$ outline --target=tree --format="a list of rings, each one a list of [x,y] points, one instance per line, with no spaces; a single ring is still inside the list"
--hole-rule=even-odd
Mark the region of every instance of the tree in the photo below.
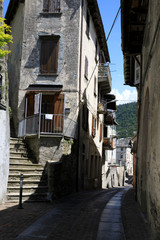
[[[11,31],[11,27],[6,24],[4,19],[2,18],[0,18],[0,58],[1,58],[10,53],[10,50],[5,49],[5,47],[8,43],[12,43],[12,36],[10,35]]]
[[[7,49],[6,48],[6,47],[8,43],[12,43],[12,39],[13,39],[11,35],[11,27],[9,26],[5,23],[5,18],[4,20],[1,16],[0,19],[0,58],[1,58],[10,53],[11,52]],[[2,7],[3,0],[0,0],[0,4]]]

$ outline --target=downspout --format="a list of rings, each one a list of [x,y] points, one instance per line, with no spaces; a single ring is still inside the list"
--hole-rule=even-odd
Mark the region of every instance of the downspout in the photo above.
[[[81,3],[81,22],[80,39],[80,51],[79,68],[79,108],[78,125],[78,151],[77,168],[77,175],[76,190],[78,191],[80,189],[79,184],[79,177],[80,161],[81,157],[80,159],[80,154],[81,150],[80,152],[81,138],[80,140],[81,136],[80,132],[81,126],[81,77],[82,61],[82,50],[83,34],[83,14],[84,0],[82,0]]]

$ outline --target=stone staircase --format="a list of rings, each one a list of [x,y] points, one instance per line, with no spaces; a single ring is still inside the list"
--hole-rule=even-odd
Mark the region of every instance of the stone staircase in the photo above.
[[[20,175],[23,174],[23,194],[22,201],[47,201],[47,193],[48,189],[47,184],[47,177],[45,173],[44,167],[43,167],[39,164],[34,163],[28,158],[27,149],[25,144],[22,139],[14,138],[10,138],[10,158],[9,175],[7,193],[7,201],[12,202],[18,202],[19,200],[20,184]]]

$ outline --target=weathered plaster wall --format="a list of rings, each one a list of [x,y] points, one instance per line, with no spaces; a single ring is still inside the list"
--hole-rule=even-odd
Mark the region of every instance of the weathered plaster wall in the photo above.
[[[0,202],[1,204],[4,200],[5,201],[7,189],[8,176],[9,172],[9,142],[10,137],[9,118],[9,113],[8,111],[0,110],[0,134],[1,132],[0,139]]]
[[[159,159],[160,153],[160,149],[159,145],[160,141],[160,110],[159,106],[160,100],[160,67],[160,45],[159,47],[160,39],[160,31],[158,26],[159,22],[160,2],[157,0],[153,3],[149,1],[149,10],[148,14],[144,40],[143,52],[143,58],[142,87],[141,106],[139,139],[138,144],[138,154],[137,158],[138,170],[138,179],[137,183],[138,191],[138,200],[143,210],[147,215],[152,228],[153,234],[153,239],[158,239],[160,235],[160,167],[160,163]]]
[[[11,54],[8,55],[8,68],[9,88],[9,94],[10,104],[15,125],[16,129],[17,127],[17,118],[18,110],[17,106],[18,104],[18,100],[20,84],[20,72],[22,56],[21,57],[23,38],[23,34],[24,14],[24,4],[20,3],[18,8],[17,10],[17,14],[13,16],[15,17],[11,23],[13,42],[10,46]]]
[[[72,1],[67,0],[61,1],[61,14],[45,14],[42,12],[43,6],[43,0],[34,1],[28,0],[30,1],[25,2],[24,25],[24,30],[22,50],[21,80],[20,85],[20,91],[19,98],[18,102],[20,111],[19,112],[19,119],[23,119],[24,103],[24,97],[25,93],[23,90],[28,87],[29,84],[39,83],[43,83],[62,84],[66,99],[70,105],[71,111],[70,116],[71,118],[79,113],[77,111],[78,93],[77,95],[78,87],[78,66],[79,60],[78,56],[79,44],[79,16],[80,12],[79,7],[79,1]],[[59,44],[58,63],[58,76],[44,76],[40,75],[40,35],[46,35],[52,35],[52,34],[60,36]],[[74,101],[70,100],[74,98]]]

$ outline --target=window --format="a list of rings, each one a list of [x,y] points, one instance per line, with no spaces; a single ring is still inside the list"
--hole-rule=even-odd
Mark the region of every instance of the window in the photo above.
[[[88,80],[88,59],[85,55],[85,74],[84,74],[86,79]]]
[[[40,64],[40,73],[46,75],[53,75],[57,73],[58,67],[58,59],[59,41],[59,36],[51,38],[43,37],[41,40],[41,47]]]
[[[89,11],[87,9],[86,18],[86,33],[88,38],[89,38],[89,34],[90,22],[90,18]]]
[[[83,119],[82,120],[82,128],[86,131],[88,131],[88,120],[89,112],[86,104],[84,104],[82,110],[83,111],[82,114]]]
[[[121,151],[123,151],[123,148],[121,148]]]
[[[54,13],[59,12],[60,12],[60,0],[43,0],[43,12],[56,12]]]
[[[92,115],[92,136],[95,137],[96,135],[96,119],[94,115]]]
[[[97,96],[97,80],[95,76],[94,79],[94,96]]]
[[[123,159],[123,156],[122,153],[120,158]]]
[[[103,124],[101,122],[100,127],[100,136],[99,140],[101,143],[102,139],[103,128]]]
[[[108,134],[108,127],[106,126],[104,126],[104,138],[107,138]]]
[[[95,45],[95,58],[96,64],[98,61],[98,57],[97,59],[98,51],[98,43],[96,38]]]
[[[39,113],[39,107],[41,104],[41,113],[40,111],[41,117],[41,122],[40,131],[44,133],[62,133],[63,131],[63,122],[64,102],[64,95],[62,94],[53,94],[51,95],[43,94],[41,100],[39,99],[38,94],[32,93],[30,93],[26,95],[27,103],[27,117],[30,117],[28,121],[28,127],[32,122],[30,119],[33,119],[38,120],[39,118],[34,117],[35,115]]]

